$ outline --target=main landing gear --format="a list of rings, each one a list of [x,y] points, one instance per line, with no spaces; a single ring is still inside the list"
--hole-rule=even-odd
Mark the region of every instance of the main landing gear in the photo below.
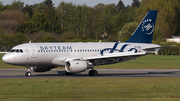
[[[89,71],[89,76],[97,76],[98,74],[97,70],[94,70],[94,66],[92,64],[90,69],[93,69]]]
[[[25,77],[26,76],[30,77],[31,76],[31,72],[29,71],[31,71],[31,67],[27,66],[28,71],[25,73]]]
[[[89,72],[89,76],[97,76],[98,74],[97,70],[90,70]]]
[[[71,76],[75,75],[73,74],[75,73],[69,73],[66,71],[65,70],[65,74]]]

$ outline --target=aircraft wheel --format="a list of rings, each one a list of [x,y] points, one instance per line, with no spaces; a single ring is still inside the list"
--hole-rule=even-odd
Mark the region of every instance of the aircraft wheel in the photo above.
[[[97,76],[98,74],[99,73],[95,70],[90,70],[89,72],[89,76]]]
[[[68,75],[72,75],[70,76],[74,75],[74,73],[70,73],[66,71],[65,74]]]
[[[31,73],[30,72],[26,72],[25,75],[26,76],[30,77],[31,75]]]
[[[28,76],[28,72],[27,73],[26,71],[25,76]]]

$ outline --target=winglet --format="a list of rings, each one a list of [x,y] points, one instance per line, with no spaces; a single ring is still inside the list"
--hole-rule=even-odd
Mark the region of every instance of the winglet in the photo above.
[[[138,43],[151,43],[152,41],[154,31],[155,27],[155,25],[157,14],[157,10],[150,10],[146,15],[140,24],[137,28],[134,33],[128,41],[125,42]]]

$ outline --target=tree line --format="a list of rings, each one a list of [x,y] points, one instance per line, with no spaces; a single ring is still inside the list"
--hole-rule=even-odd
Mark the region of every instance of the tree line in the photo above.
[[[24,5],[24,3],[20,1],[14,1],[9,5],[4,5],[0,1],[0,47],[8,46],[12,46],[30,41],[35,42],[69,42],[86,41],[84,42],[101,40],[106,41],[126,41],[132,34],[138,25],[149,10],[158,10],[156,26],[153,38],[153,43],[159,43],[163,41],[162,39],[170,37],[173,35],[180,35],[180,1],[178,0],[133,0],[132,4],[127,6],[120,0],[115,4],[110,4],[106,5],[101,3],[98,4],[93,7],[90,7],[85,4],[81,5],[77,5],[72,3],[67,3],[63,1],[59,3],[58,7],[55,7],[52,0],[43,0],[45,1],[32,5]]]

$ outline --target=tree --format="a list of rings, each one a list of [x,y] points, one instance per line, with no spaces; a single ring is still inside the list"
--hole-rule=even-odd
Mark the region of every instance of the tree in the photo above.
[[[26,22],[21,22],[20,26],[19,24],[17,30],[18,32],[27,33],[34,33],[42,31],[51,32],[60,33],[61,35],[61,28],[59,27],[60,25],[59,21],[60,22],[55,9],[52,7],[53,8],[49,8],[47,11],[47,13],[39,13],[35,14],[31,20]]]
[[[69,31],[74,31],[75,29],[71,26],[75,26],[73,25],[75,20],[74,20],[76,15],[75,14],[75,9],[76,9],[75,5],[74,5],[71,3],[66,3],[63,1],[58,5],[57,9],[59,17],[61,21],[61,28],[63,32],[63,33]]]
[[[132,5],[133,8],[137,8],[141,5],[139,1],[140,0],[133,0]]]
[[[53,5],[52,0],[44,0],[44,2],[41,2],[44,4],[49,7],[53,7],[54,3]]]
[[[180,10],[180,2],[179,4],[180,1],[176,2],[174,3],[176,3],[175,12],[175,18],[173,20],[174,28],[173,26],[174,30],[173,28],[174,32],[174,35],[180,35],[180,19],[179,21],[180,17],[180,12],[179,14]]]
[[[9,5],[7,9],[12,10],[21,10],[21,12],[24,6],[24,2],[22,2],[19,0],[18,1],[14,0],[11,5]]]
[[[103,24],[104,36],[106,34],[110,34],[111,35],[115,34],[113,31],[115,27],[114,25],[116,24],[112,23],[114,19],[113,20],[113,15],[114,17],[117,13],[118,15],[118,12],[115,5],[113,4],[108,4],[110,5],[106,5],[103,11],[101,17],[102,15],[101,20],[102,18],[101,23]]]
[[[123,2],[121,1],[123,0],[120,0],[118,4],[117,5],[118,11],[123,10],[127,9],[126,8]]]
[[[5,10],[5,8],[6,10],[8,6],[4,6],[2,2],[0,2],[0,12]]]
[[[46,6],[44,3],[40,3],[32,5],[32,8],[31,6],[33,13],[33,15],[37,13],[44,13],[45,12],[47,7]]]
[[[136,21],[140,22],[146,13],[150,10],[158,10],[158,13],[156,22],[156,26],[159,26],[161,30],[163,33],[163,37],[168,38],[168,37],[172,37],[172,34],[173,36],[177,32],[177,28],[180,27],[174,22],[178,22],[179,19],[177,18],[179,14],[178,10],[174,9],[179,6],[180,6],[180,5],[179,1],[175,0],[155,0],[157,1],[151,0],[142,0],[142,4],[140,5],[143,5],[138,8],[137,9],[135,14],[136,18]]]
[[[94,6],[95,11],[96,10],[100,10],[103,11],[105,6],[105,4],[100,3]]]
[[[131,23],[127,23],[122,29],[122,30],[117,33],[117,36],[120,41],[125,41],[129,39],[130,38],[137,27],[138,25],[138,23],[134,22],[129,22]]]
[[[23,9],[24,14],[25,13],[28,13],[30,18],[31,19],[33,15],[34,12],[33,11],[32,6],[28,5],[26,5]]]

